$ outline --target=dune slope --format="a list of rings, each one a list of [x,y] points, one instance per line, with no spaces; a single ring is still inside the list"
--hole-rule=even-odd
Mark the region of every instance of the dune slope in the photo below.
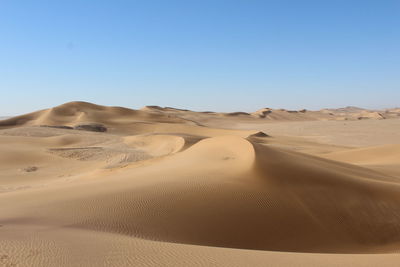
[[[22,207],[25,211],[23,216],[16,216],[20,209],[13,207],[13,211],[5,212],[13,215],[3,219],[2,223],[28,221],[35,224],[44,222],[57,225],[113,232],[149,239],[191,244],[237,248],[305,252],[341,252],[390,251],[395,249],[400,239],[398,222],[400,218],[400,187],[388,177],[362,168],[321,159],[306,155],[253,144],[243,138],[226,136],[206,139],[181,153],[145,166],[128,168],[118,172],[98,174],[97,180],[58,188],[49,188],[32,192],[31,201]],[[29,192],[10,194],[1,197],[20,203],[19,197],[26,198]],[[183,165],[188,168],[178,168]]]
[[[158,265],[175,266],[263,266],[271,259],[270,266],[340,266],[347,264],[362,266],[377,264],[395,266],[400,245],[400,178],[395,172],[387,171],[385,165],[398,166],[398,145],[388,145],[375,147],[351,148],[313,143],[309,140],[271,136],[258,130],[230,130],[200,126],[187,120],[165,114],[154,115],[154,111],[135,111],[83,103],[69,103],[60,107],[1,121],[0,143],[0,264],[28,266],[116,266],[127,265],[150,266]],[[48,126],[72,126],[79,123],[98,123],[107,127],[107,132],[95,132],[64,128],[39,127],[44,124]],[[155,255],[154,251],[160,251],[163,255]]]

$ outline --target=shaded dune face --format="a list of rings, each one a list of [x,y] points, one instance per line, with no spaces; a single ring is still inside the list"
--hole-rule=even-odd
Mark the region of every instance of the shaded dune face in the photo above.
[[[144,189],[138,194],[134,188],[117,204],[114,218],[126,218],[125,222],[111,220],[102,226],[107,230],[139,236],[145,238],[174,242],[223,247],[269,250],[307,252],[357,252],[378,250],[383,246],[390,246],[400,241],[400,235],[398,222],[400,218],[400,186],[386,181],[386,177],[379,174],[372,174],[362,168],[355,170],[344,164],[312,158],[298,153],[289,153],[259,146],[254,147],[248,141],[242,140],[227,141],[221,140],[208,140],[199,144],[171,161],[178,160],[185,165],[179,157],[185,157],[189,164],[194,162],[203,166],[202,170],[195,168],[196,175],[182,174],[178,178],[169,176],[168,171],[161,171],[164,181],[160,187]],[[93,225],[101,219],[96,216]],[[214,156],[221,152],[220,158]],[[205,155],[198,155],[206,150]],[[111,201],[100,201],[106,203]]]

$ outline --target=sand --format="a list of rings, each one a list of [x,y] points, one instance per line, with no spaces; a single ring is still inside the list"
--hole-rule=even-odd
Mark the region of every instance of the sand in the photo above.
[[[398,266],[400,242],[400,110],[372,111],[350,107],[335,110],[295,111],[264,109],[251,113],[238,112],[230,113],[203,112],[148,106],[139,110],[101,106],[84,102],[71,102],[52,108],[0,121],[0,266]]]

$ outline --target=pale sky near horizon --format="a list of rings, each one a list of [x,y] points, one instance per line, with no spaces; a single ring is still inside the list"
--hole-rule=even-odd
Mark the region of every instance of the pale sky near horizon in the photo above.
[[[99,104],[137,108],[147,105],[170,106],[197,110],[232,111],[253,111],[263,107],[298,109],[319,109],[325,107],[359,106],[369,108],[382,108],[400,106],[400,1],[343,1],[290,1],[286,0],[264,1],[248,0],[144,1],[25,1],[1,0],[0,5],[0,116],[21,114],[76,100],[88,101]]]

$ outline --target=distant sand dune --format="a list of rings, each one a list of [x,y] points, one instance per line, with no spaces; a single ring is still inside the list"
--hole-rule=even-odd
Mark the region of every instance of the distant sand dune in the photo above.
[[[0,129],[19,126],[45,125],[56,126],[73,126],[84,123],[99,123],[120,130],[126,130],[127,126],[131,126],[135,123],[149,124],[156,123],[168,123],[203,126],[210,122],[213,125],[220,123],[230,117],[229,123],[232,124],[237,117],[246,122],[253,122],[257,119],[276,121],[302,121],[325,120],[350,120],[373,119],[400,118],[400,114],[399,109],[391,109],[380,111],[367,110],[354,107],[350,107],[339,109],[326,109],[318,111],[311,111],[305,110],[293,111],[282,109],[276,109],[264,108],[252,113],[240,112],[223,113],[207,112],[196,112],[184,109],[177,109],[168,107],[164,108],[156,106],[147,106],[139,110],[135,110],[121,107],[108,107],[85,102],[76,101],[67,103],[56,107],[27,114],[10,118],[0,121]]]

